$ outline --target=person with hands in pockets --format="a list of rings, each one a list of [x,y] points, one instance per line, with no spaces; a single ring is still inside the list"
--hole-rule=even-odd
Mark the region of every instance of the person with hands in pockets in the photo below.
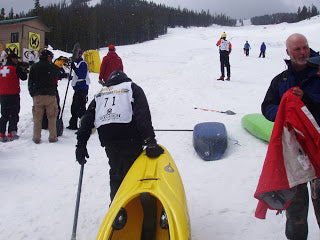
[[[92,132],[92,128],[96,127],[98,133],[101,146],[105,148],[106,154],[109,160],[110,169],[109,173],[110,177],[110,197],[112,201],[125,176],[134,162],[142,152],[145,145],[146,147],[146,155],[151,158],[156,158],[161,155],[164,151],[157,143],[151,119],[151,116],[147,99],[141,87],[134,83],[125,73],[120,70],[112,72],[107,81],[101,82],[103,86],[91,102],[81,121],[81,125],[77,133],[76,160],[82,165],[86,163],[86,158],[89,158],[88,152],[86,146]]]

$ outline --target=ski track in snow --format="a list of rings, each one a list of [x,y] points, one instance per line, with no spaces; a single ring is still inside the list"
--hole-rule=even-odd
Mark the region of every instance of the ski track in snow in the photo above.
[[[168,34],[144,43],[117,47],[117,52],[122,59],[126,74],[143,88],[148,99],[155,129],[191,129],[200,122],[223,122],[226,126],[229,140],[226,152],[221,160],[210,162],[202,161],[194,151],[192,144],[192,132],[156,132],[158,142],[166,147],[175,161],[183,181],[187,199],[193,240],[249,240],[253,239],[264,240],[285,239],[284,232],[285,218],[284,214],[276,216],[274,211],[268,211],[266,220],[255,219],[254,212],[258,201],[253,198],[267,150],[267,144],[248,134],[241,126],[241,118],[246,114],[260,112],[260,105],[272,78],[285,69],[285,40],[291,33],[298,32],[306,35],[312,48],[320,50],[319,36],[320,19],[317,17],[300,23],[265,26],[226,27],[216,26],[205,28],[181,28],[169,29]],[[42,130],[42,142],[38,146],[32,142],[32,100],[28,93],[26,81],[21,83],[21,107],[19,127],[20,140],[0,144],[0,217],[0,239],[17,240],[58,240],[71,238],[75,203],[80,167],[76,162],[74,154],[76,142],[74,131],[66,129],[57,143],[52,144],[48,143],[48,131]],[[93,134],[88,143],[89,160],[85,166],[77,233],[77,240],[95,239],[110,202],[109,197],[109,172],[108,160],[96,134]],[[218,50],[215,44],[224,30],[233,46],[233,50],[230,56],[231,70],[231,82],[215,81],[220,75],[220,67]],[[312,207],[309,209],[309,240],[319,240],[319,233]],[[70,85],[63,117],[64,127],[68,126],[73,91]],[[89,102],[100,87],[98,83],[98,74],[90,72],[91,82],[89,93]],[[62,107],[67,83],[66,79],[59,82],[60,103]],[[238,114],[230,115],[193,109],[195,107],[213,109],[222,111],[231,110]],[[258,58],[262,41],[267,43],[266,59]],[[243,45],[247,39],[252,47],[249,58],[243,54]],[[56,58],[62,55],[71,55],[58,50],[54,50]],[[100,53],[101,60],[106,54],[107,48],[101,48]]]

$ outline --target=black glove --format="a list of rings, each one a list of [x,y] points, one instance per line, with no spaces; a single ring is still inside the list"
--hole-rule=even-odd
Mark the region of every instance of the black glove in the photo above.
[[[155,139],[153,139],[147,143],[146,151],[146,155],[150,158],[155,158],[159,157],[163,152],[164,154],[164,150],[161,146],[160,147],[157,143]]]
[[[87,162],[85,158],[89,158],[89,157],[86,146],[82,145],[76,145],[76,151],[75,149],[76,159],[79,163],[81,165],[85,164]]]
[[[71,64],[71,69],[75,70],[76,68],[76,67],[73,61]]]

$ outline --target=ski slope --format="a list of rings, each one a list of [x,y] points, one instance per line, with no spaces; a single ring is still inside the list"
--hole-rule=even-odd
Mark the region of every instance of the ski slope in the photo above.
[[[247,133],[241,126],[241,118],[248,113],[260,113],[260,106],[272,78],[286,68],[283,59],[287,58],[285,47],[285,39],[294,32],[305,34],[311,47],[316,51],[320,50],[320,18],[316,17],[299,23],[264,26],[224,27],[214,25],[207,28],[181,28],[169,29],[168,34],[144,43],[117,47],[117,53],[122,58],[125,73],[144,89],[148,99],[152,115],[154,129],[192,129],[197,124],[203,122],[221,122],[225,124],[229,138],[227,150],[221,160],[208,162],[199,158],[192,146],[192,132],[156,132],[158,142],[166,147],[173,157],[181,175],[186,193],[190,217],[193,240],[284,240],[285,214],[275,215],[275,211],[268,211],[266,220],[260,220],[254,217],[257,200],[253,198],[262,168],[268,145]],[[73,131],[66,129],[57,143],[48,143],[48,131],[42,130],[42,143],[37,145],[32,142],[33,127],[32,116],[32,101],[27,89],[27,81],[21,83],[21,104],[20,121],[18,125],[20,139],[14,142],[0,143],[0,239],[13,240],[59,240],[71,238],[75,203],[80,166],[75,160],[76,136]],[[77,234],[77,240],[95,239],[110,202],[109,193],[108,159],[100,145],[97,134],[93,134],[88,143],[88,150],[90,157],[85,165]],[[231,78],[230,82],[216,80],[220,75],[219,53],[215,44],[224,31],[234,47],[230,56]],[[311,207],[309,213],[309,240],[319,240],[319,230]],[[63,120],[66,127],[69,121],[73,91],[70,87],[68,92]],[[91,83],[89,93],[90,102],[99,87],[97,73],[90,73]],[[209,112],[198,110],[193,107],[213,109],[222,111],[233,110],[237,115],[228,115],[216,112]],[[66,79],[59,82],[59,91],[62,105],[67,83]],[[258,58],[262,41],[267,44],[266,59]],[[243,45],[247,39],[251,47],[250,56],[246,57],[243,52]],[[61,55],[72,55],[54,49],[55,59]],[[107,48],[99,49],[101,58],[107,54]]]

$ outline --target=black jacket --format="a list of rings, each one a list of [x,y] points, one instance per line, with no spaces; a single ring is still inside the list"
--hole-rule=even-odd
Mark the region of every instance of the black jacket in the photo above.
[[[7,59],[6,65],[11,66],[15,66],[16,68],[16,73],[19,79],[24,80],[28,79],[27,78],[27,72],[25,71],[24,70],[21,66],[20,62],[17,64],[13,63],[10,58],[8,61]]]
[[[97,129],[99,136],[100,141],[102,146],[106,146],[107,144],[112,142],[133,141],[139,141],[142,145],[147,143],[155,138],[154,130],[153,129],[149,107],[146,97],[141,87],[134,83],[132,83],[133,99],[132,108],[133,112],[132,121],[128,123],[114,123],[106,124],[101,126]],[[92,100],[87,109],[81,121],[81,126],[77,133],[78,145],[86,145],[91,133],[92,128],[94,128],[95,115],[96,101]],[[127,78],[125,79],[113,79],[108,81],[106,85],[107,87],[119,84],[123,82],[131,82],[131,79]]]
[[[30,70],[28,82],[28,87],[31,97],[39,95],[56,95],[57,87],[55,80],[56,79],[61,77],[61,74],[58,67],[54,64],[44,59],[40,59],[40,61],[32,65]]]
[[[317,73],[319,69],[312,66],[308,66],[303,70],[299,72],[295,72],[291,66],[291,62],[288,60],[286,61],[288,69],[283,72],[275,77],[272,81],[267,92],[263,102],[261,106],[262,113],[267,119],[271,121],[275,121],[276,116],[279,106],[281,100],[284,93],[291,88],[296,86],[301,88],[304,92],[302,100],[306,106],[312,114],[316,120],[319,125],[320,123],[320,78]],[[311,56],[316,55],[313,50]]]

